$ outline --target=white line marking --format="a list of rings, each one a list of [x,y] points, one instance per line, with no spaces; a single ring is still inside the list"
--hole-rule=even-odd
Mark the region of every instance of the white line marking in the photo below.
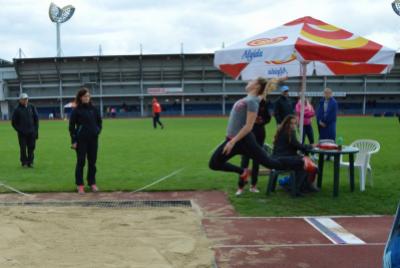
[[[206,219],[220,219],[224,220],[241,219],[251,219],[249,220],[258,219],[300,219],[318,217],[318,216],[313,215],[315,216],[283,216],[281,217],[277,216],[273,216],[267,217],[269,216],[263,217],[250,217],[232,216],[220,217],[210,216],[204,218]],[[333,215],[329,216],[325,216],[323,217],[336,218],[370,218],[389,217],[393,217],[393,215]]]
[[[341,244],[270,244],[250,245],[219,245],[211,246],[212,249],[223,248],[253,248],[274,247],[328,247],[349,246],[381,246],[386,244],[384,243],[370,243],[366,244],[359,245]]]
[[[8,189],[19,194],[26,196],[31,196],[31,195],[20,191],[17,189],[7,185],[1,182],[0,181],[0,186],[4,186],[3,187]]]
[[[321,217],[317,218],[305,218],[306,223],[307,222],[322,234],[335,244],[342,244],[359,245],[366,244],[365,242],[344,228],[339,224],[332,219],[327,217]]]
[[[179,169],[155,181],[154,182],[143,187],[131,192],[132,193],[136,193],[148,188],[165,180],[179,173],[184,170],[184,168],[180,168],[182,169]]]

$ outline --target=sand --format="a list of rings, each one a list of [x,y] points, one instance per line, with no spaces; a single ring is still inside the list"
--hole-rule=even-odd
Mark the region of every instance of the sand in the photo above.
[[[111,208],[53,207],[0,207],[0,267],[38,267],[42,268],[69,267],[90,267],[147,268],[152,267],[157,268],[194,267],[199,268],[212,267],[213,254],[202,230],[199,216],[190,208],[127,208],[121,209]]]

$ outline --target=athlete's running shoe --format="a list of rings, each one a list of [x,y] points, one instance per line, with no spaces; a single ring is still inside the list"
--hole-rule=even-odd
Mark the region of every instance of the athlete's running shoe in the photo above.
[[[77,189],[78,194],[85,194],[84,186],[83,185],[79,185],[78,184]]]
[[[255,187],[257,186],[251,186],[249,190],[250,192],[255,193],[259,193],[260,191]]]
[[[94,192],[95,193],[99,191],[98,186],[97,188],[96,184],[94,184],[90,186],[93,193]]]
[[[238,188],[238,189],[235,194],[237,197],[243,194],[243,188]]]

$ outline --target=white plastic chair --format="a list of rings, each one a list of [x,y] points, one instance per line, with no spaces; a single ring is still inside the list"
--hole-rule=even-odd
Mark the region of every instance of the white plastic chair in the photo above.
[[[360,174],[360,191],[365,191],[366,177],[368,173],[369,179],[371,186],[373,185],[372,178],[372,170],[370,162],[371,155],[377,153],[380,149],[380,145],[377,141],[373,140],[364,139],[362,140],[356,140],[349,146],[358,148],[359,150],[355,157],[354,166],[355,168],[359,168]],[[349,167],[349,162],[344,162],[341,155],[340,162],[341,166]]]

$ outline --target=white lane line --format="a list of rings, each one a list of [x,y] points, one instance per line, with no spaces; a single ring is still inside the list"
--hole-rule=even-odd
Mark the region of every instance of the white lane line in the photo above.
[[[263,216],[256,217],[236,216],[225,216],[220,217],[212,216],[206,216],[205,219],[213,219],[230,220],[235,219],[239,220],[243,220],[248,219],[248,220],[259,219],[300,219],[318,217],[320,216],[267,216],[263,217]],[[394,217],[391,215],[332,215],[328,216],[324,216],[324,217],[331,218],[373,218],[390,217]]]
[[[269,244],[249,245],[217,245],[211,246],[212,249],[225,248],[253,248],[274,247],[336,247],[341,246],[339,247],[346,246],[382,246],[386,244],[384,243],[371,243],[359,245],[341,244],[322,244],[319,243],[315,244]]]
[[[185,169],[183,168],[181,168],[155,181],[154,182],[143,187],[131,192],[132,193],[136,193],[148,188],[161,182],[179,173]]]
[[[344,228],[339,224],[332,219],[327,217],[320,217],[316,218],[304,218],[304,220],[317,230],[335,244],[361,245],[366,244],[365,242]]]
[[[4,186],[3,187],[19,194],[26,196],[31,196],[31,195],[18,190],[18,189],[12,187],[5,184],[1,182],[0,181],[0,186]]]

